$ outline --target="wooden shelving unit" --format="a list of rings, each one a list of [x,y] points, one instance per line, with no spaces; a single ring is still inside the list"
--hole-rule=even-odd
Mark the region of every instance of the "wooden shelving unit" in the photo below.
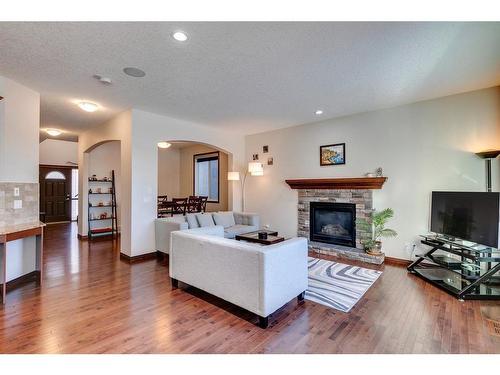
[[[111,180],[100,179],[94,180],[89,177],[88,206],[88,239],[91,240],[95,238],[110,235],[113,237],[118,234],[117,215],[116,193],[115,184],[115,175],[114,170],[111,170]],[[105,196],[110,195],[110,204],[103,205],[95,204],[91,198],[93,196]],[[101,218],[100,216],[94,216],[96,211],[101,211],[111,208],[111,212],[109,216],[105,218]],[[108,186],[109,191],[105,192],[97,191],[99,185]],[[105,223],[110,221],[110,226],[98,226],[98,223]]]

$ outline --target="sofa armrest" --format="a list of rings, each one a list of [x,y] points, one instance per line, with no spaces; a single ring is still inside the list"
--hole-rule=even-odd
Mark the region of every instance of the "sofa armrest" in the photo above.
[[[255,226],[260,229],[260,218],[259,214],[253,213],[233,212],[235,223],[241,225],[246,225]]]
[[[171,232],[179,230],[188,230],[188,223],[184,222],[174,221],[167,218],[161,218],[155,220],[155,250],[168,254],[170,250],[170,238]]]
[[[262,248],[262,260],[261,299],[261,308],[266,316],[272,313],[307,289],[308,285],[308,248],[307,239],[303,238],[293,238],[282,242]]]

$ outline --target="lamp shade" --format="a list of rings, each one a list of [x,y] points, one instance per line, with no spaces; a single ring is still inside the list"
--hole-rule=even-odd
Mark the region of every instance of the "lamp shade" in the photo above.
[[[228,171],[227,177],[229,181],[238,181],[240,180],[240,176],[239,172],[230,171],[229,173]]]
[[[263,174],[263,167],[262,163],[254,162],[249,162],[248,165],[248,172],[253,176],[262,176]]]
[[[495,159],[499,154],[500,156],[500,150],[487,150],[485,151],[476,153],[477,156],[484,159]]]

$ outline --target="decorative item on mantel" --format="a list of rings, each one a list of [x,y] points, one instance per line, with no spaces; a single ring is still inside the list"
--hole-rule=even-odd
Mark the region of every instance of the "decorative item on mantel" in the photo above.
[[[373,211],[370,221],[363,219],[359,219],[355,222],[359,228],[367,231],[371,231],[371,239],[362,241],[362,243],[367,253],[373,255],[378,255],[382,254],[382,243],[381,238],[386,237],[393,237],[397,236],[397,232],[392,229],[384,228],[389,219],[393,217],[394,212],[391,208],[387,208],[381,211]]]
[[[382,167],[378,167],[375,171],[376,172],[369,172],[365,173],[364,177],[381,177],[383,176],[383,172]]]

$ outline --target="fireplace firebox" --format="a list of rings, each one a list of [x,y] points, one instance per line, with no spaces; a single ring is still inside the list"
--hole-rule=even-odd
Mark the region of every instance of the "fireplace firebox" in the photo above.
[[[353,247],[356,247],[356,229],[355,225],[356,219],[356,205],[349,203],[321,202],[310,202],[310,240],[314,241]]]

